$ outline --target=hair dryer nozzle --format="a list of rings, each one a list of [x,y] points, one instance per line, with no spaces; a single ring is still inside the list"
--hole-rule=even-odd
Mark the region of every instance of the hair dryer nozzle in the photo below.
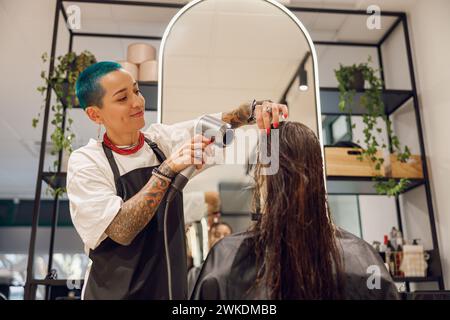
[[[215,145],[223,148],[231,144],[234,138],[234,130],[232,130],[230,125],[221,120],[216,118],[209,115],[203,115],[199,120],[196,125],[195,129],[195,133],[203,135],[205,137],[213,140]]]

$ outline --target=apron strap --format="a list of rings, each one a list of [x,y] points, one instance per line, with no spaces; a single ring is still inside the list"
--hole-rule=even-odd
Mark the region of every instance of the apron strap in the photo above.
[[[108,161],[113,172],[114,178],[114,179],[118,179],[120,176],[120,172],[117,165],[112,152],[103,142],[102,146]],[[147,138],[145,138],[146,143],[148,144],[155,154],[157,158],[161,163],[166,160],[166,158],[164,154],[160,149],[156,143]]]
[[[120,174],[117,164],[114,158],[112,150],[107,147],[103,142],[102,145],[105,154],[112,170],[116,187],[116,190],[118,195],[122,195],[123,193],[122,186],[119,182]],[[160,162],[161,163],[166,160],[166,158],[164,154],[159,148],[156,143],[147,138],[145,138],[145,140],[155,154],[157,158]]]
[[[164,162],[166,159],[165,155],[164,154],[160,149],[156,143],[147,138],[145,138],[145,140],[150,147],[152,149],[160,163]]]
[[[156,143],[147,138],[145,138],[146,143],[148,144],[155,154],[160,163],[164,162],[166,159],[166,158],[163,152],[161,151]],[[164,220],[163,215],[158,215],[158,230],[159,232],[163,232],[164,228]]]
[[[114,179],[118,179],[120,177],[120,173],[116,162],[113,155],[112,151],[103,143],[102,142],[102,146],[106,156],[114,175]]]
[[[105,154],[112,170],[113,172],[116,189],[118,195],[122,195],[123,194],[121,184],[119,183],[120,173],[116,162],[113,155],[112,151],[102,142],[102,146]]]

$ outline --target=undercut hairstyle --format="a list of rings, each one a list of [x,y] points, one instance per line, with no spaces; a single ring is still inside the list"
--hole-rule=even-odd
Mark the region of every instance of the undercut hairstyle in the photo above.
[[[80,104],[80,106],[84,109],[89,106],[95,105],[101,108],[102,104],[102,100],[104,96],[105,92],[103,88],[100,83],[101,78],[111,72],[121,69],[122,67],[119,63],[115,62],[107,61],[104,61],[93,64],[81,72],[76,82],[76,95]]]

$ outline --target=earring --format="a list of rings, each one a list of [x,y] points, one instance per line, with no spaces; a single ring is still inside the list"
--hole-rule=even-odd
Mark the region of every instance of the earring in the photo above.
[[[97,140],[100,141],[101,128],[101,124],[99,124],[98,129],[98,131]]]

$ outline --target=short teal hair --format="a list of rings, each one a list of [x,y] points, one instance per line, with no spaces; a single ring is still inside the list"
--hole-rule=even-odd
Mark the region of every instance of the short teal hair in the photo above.
[[[76,94],[81,107],[84,109],[88,106],[93,105],[102,106],[102,100],[105,92],[100,83],[101,78],[107,74],[122,68],[120,64],[116,62],[107,61],[103,61],[91,65],[81,72],[76,82]]]

